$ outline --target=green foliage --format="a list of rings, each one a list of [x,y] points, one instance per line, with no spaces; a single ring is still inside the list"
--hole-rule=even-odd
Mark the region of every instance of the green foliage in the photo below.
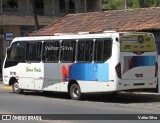
[[[126,0],[127,2],[128,9],[129,8],[131,9],[136,8],[141,8],[152,7],[156,7],[160,6],[160,0]],[[125,0],[103,0],[104,4],[103,3],[102,9],[107,10],[123,9],[124,9],[125,5]]]
[[[105,4],[103,4],[102,8],[105,9],[111,10],[118,9],[123,9],[124,7],[124,2],[123,1],[125,0],[104,0]]]
[[[128,1],[128,8],[140,8],[140,4],[139,0],[132,0]]]

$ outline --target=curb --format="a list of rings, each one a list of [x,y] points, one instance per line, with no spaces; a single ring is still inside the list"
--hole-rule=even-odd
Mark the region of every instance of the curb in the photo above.
[[[12,87],[11,86],[7,86],[2,84],[0,84],[0,89],[5,90],[12,90]]]
[[[130,94],[143,95],[149,95],[160,96],[160,93],[156,92],[142,92],[144,91],[140,92],[134,92],[136,91],[130,92],[125,92],[123,91],[119,93],[124,94]]]
[[[138,94],[149,95],[153,95],[160,96],[160,93],[156,92],[158,93],[154,92],[156,93],[150,92],[131,92],[134,94]]]

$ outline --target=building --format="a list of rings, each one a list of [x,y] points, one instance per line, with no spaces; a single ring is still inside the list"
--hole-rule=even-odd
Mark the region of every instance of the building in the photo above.
[[[72,33],[85,32],[96,33],[100,32],[113,30],[116,31],[137,31],[150,32],[154,34],[155,38],[158,48],[160,50],[160,7],[155,7],[157,8],[148,8],[136,9],[118,10],[104,11],[94,12],[75,14],[71,14],[67,15],[58,21],[54,22],[46,27],[32,33],[30,35],[34,36],[45,35],[53,35],[56,33]],[[160,53],[160,52],[159,50],[159,55]]]
[[[33,31],[34,31],[34,23],[32,15],[32,11],[29,0],[0,0],[0,72],[1,70],[2,62],[4,58],[4,55],[6,51],[6,47],[8,47],[10,43],[10,41],[6,41],[5,38],[4,34],[8,33],[9,32],[13,32],[14,36],[14,37],[21,36],[25,36],[29,33]],[[71,13],[80,13],[96,11],[100,11],[101,9],[102,0],[35,0],[34,4],[38,18],[39,23],[40,27],[43,27],[55,21],[65,15]]]
[[[73,14],[69,14],[64,17],[58,21],[54,22],[46,27],[32,33],[30,35],[36,36],[43,35],[53,35],[56,33],[70,33],[87,32],[94,33],[112,30],[117,31],[139,31],[150,32],[154,33],[157,42],[160,42],[160,7],[155,7],[157,8],[149,8],[137,9],[117,10],[105,11],[93,12],[85,13]]]

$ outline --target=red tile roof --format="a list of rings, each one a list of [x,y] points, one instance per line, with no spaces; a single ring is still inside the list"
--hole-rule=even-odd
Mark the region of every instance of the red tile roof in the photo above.
[[[150,30],[148,31],[155,30],[160,30],[160,7],[156,7],[158,8],[146,8],[142,9],[116,10],[107,11],[93,12],[88,13],[72,14],[67,15],[55,22],[41,29],[30,34],[31,35],[35,36],[40,35],[53,35],[56,33],[69,33],[88,32],[100,32],[108,30],[121,31],[145,31]]]

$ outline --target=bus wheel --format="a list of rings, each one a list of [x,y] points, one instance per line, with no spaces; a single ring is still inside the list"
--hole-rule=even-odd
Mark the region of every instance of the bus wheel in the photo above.
[[[12,85],[12,88],[13,92],[18,94],[22,93],[22,89],[19,88],[19,83],[18,82],[14,82]]]
[[[69,92],[72,99],[75,100],[79,100],[82,96],[80,88],[78,84],[74,83],[75,84],[72,84],[70,88],[70,92]]]

